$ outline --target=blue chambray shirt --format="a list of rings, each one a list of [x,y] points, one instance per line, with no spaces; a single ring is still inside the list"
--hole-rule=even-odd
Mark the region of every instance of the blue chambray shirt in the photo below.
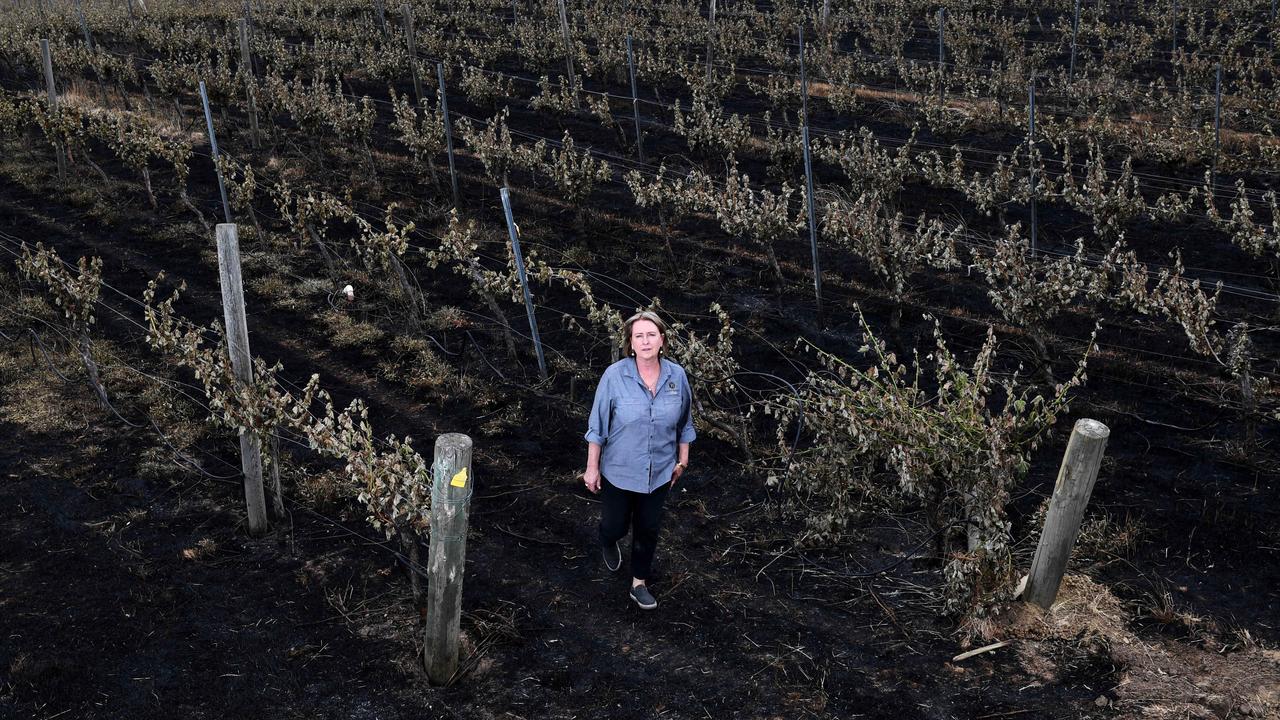
[[[660,360],[660,371],[657,395],[651,397],[638,372],[634,358],[623,358],[605,370],[597,387],[584,439],[601,445],[600,472],[615,487],[635,492],[650,493],[670,481],[678,456],[678,444],[692,442],[696,437],[691,411],[692,393],[685,371],[681,366],[664,358]]]

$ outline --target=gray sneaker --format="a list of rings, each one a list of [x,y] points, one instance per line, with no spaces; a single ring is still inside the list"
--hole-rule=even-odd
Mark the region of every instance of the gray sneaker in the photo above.
[[[620,545],[617,541],[611,545],[605,545],[601,547],[602,557],[605,565],[609,571],[614,572],[618,571],[621,566],[622,559]]]
[[[633,599],[642,610],[652,610],[656,608],[658,603],[651,593],[650,593],[645,585],[639,585],[632,588],[630,592],[631,599]]]

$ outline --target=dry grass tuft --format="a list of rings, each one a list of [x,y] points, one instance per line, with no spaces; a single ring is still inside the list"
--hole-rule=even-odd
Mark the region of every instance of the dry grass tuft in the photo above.
[[[326,327],[331,341],[334,346],[342,348],[361,348],[372,352],[376,349],[371,346],[382,340],[385,333],[374,325],[369,323],[357,321],[345,312],[329,309],[316,316]]]
[[[213,555],[217,550],[217,545],[215,541],[209,538],[205,538],[198,541],[194,547],[186,548],[182,550],[182,557],[187,560],[198,561]]]
[[[1280,653],[1260,647],[1247,629],[1236,627],[1229,633],[1231,644],[1214,642],[1217,624],[1181,608],[1170,590],[1156,587],[1147,600],[1132,608],[1113,595],[1108,588],[1080,575],[1065,576],[1057,601],[1050,612],[1018,602],[996,624],[986,628],[988,638],[1014,639],[1022,668],[1047,683],[1059,681],[1063,675],[1082,663],[1115,668],[1114,686],[1099,697],[1099,702],[1118,711],[1118,717],[1139,719],[1241,717],[1280,718]],[[1171,623],[1191,631],[1196,643],[1170,637],[1137,635],[1131,627],[1139,620]]]

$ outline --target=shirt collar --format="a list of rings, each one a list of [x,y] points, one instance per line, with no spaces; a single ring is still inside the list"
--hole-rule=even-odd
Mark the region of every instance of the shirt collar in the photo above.
[[[660,356],[660,373],[658,381],[659,389],[666,385],[673,372],[673,363],[665,358]],[[637,369],[637,361],[632,357],[628,357],[624,363],[622,373],[624,377],[632,378],[641,382]]]

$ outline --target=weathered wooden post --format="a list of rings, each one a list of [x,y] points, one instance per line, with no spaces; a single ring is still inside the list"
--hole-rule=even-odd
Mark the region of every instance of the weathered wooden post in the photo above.
[[[535,314],[533,302],[519,240],[519,233],[514,221],[508,187],[502,187],[500,192],[516,266],[523,292],[532,339],[534,344],[541,377],[545,381],[548,377],[548,373]]]
[[[818,252],[814,198],[814,187],[812,170],[807,107],[808,86],[804,59],[805,55],[803,24],[799,30],[799,51],[801,86],[802,111],[801,115],[803,155],[806,180],[806,202],[814,277],[816,312],[819,325],[821,325],[823,312],[822,297],[821,267]]]
[[[424,640],[424,658],[430,682],[435,685],[447,684],[457,670],[459,657],[459,633],[469,507],[474,481],[471,467],[472,463],[473,445],[471,438],[463,434],[449,433],[439,436],[435,445],[432,492],[432,517],[428,564],[428,598]]]
[[[238,23],[239,38],[241,50],[241,65],[244,71],[247,97],[247,106],[251,131],[251,144],[254,149],[259,149],[259,128],[254,83],[254,72],[251,60],[247,18],[241,18]]]
[[[1080,419],[1075,424],[1063,459],[1038,546],[1032,564],[1023,596],[1024,600],[1048,610],[1055,600],[1103,458],[1110,431],[1103,423],[1090,419]]]
[[[630,80],[633,111],[635,126],[637,153],[641,162],[645,162],[642,134],[638,104],[638,94],[633,53],[632,44],[632,36],[628,34],[626,42],[628,67]]]
[[[44,75],[46,83],[48,105],[51,113],[56,114],[58,110],[58,103],[57,92],[53,72],[49,41],[41,38],[40,43]],[[55,151],[57,170],[59,181],[65,181],[67,167],[64,147],[60,142],[55,141]]]
[[[225,220],[228,224],[233,222],[224,181],[219,162],[219,153],[204,81],[199,81],[199,91],[206,121],[208,134],[211,146],[211,152],[223,207]]]
[[[414,23],[412,12],[408,4],[403,4],[402,9],[403,20],[410,65],[415,92],[418,103],[422,102],[424,96],[418,69]]]
[[[239,255],[237,225],[230,223],[219,223],[216,228],[219,269],[226,336],[233,372],[238,383],[253,384],[253,368],[249,347],[246,316],[242,288],[241,264]],[[263,480],[260,439],[251,431],[241,430],[240,441],[249,532],[253,535],[260,535],[268,529]]]
[[[453,143],[451,118],[449,113],[443,63],[438,62],[436,66],[439,84],[439,108],[443,121],[454,204],[455,208],[460,210],[460,196],[458,180],[455,164],[455,156]]]
[[[383,0],[374,0],[374,4],[379,27],[383,36],[386,37],[388,33],[385,16],[385,10]]]

